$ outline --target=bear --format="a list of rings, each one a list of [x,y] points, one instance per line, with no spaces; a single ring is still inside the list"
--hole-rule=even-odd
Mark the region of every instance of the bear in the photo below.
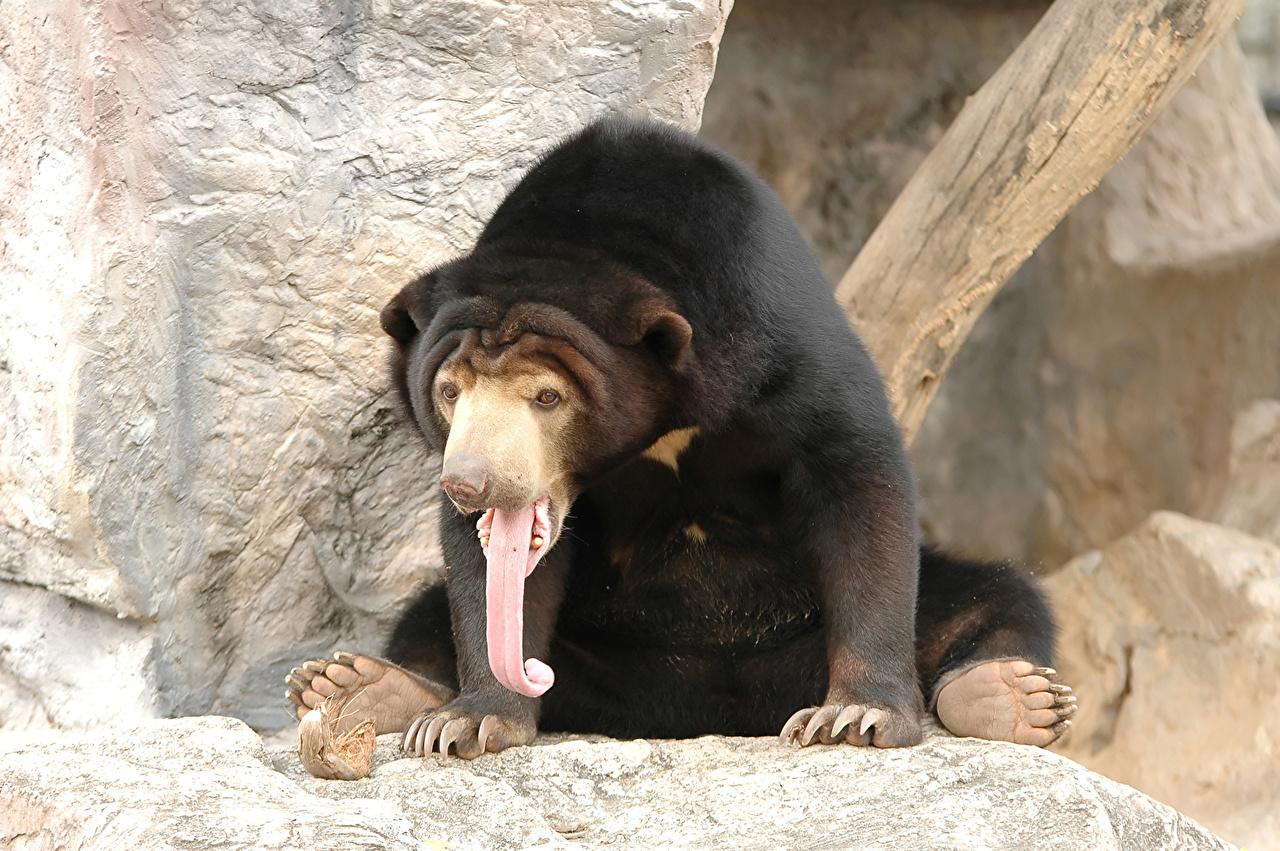
[[[378,733],[401,732],[406,751],[472,758],[530,742],[540,729],[625,737],[777,736],[786,744],[900,747],[919,744],[927,711],[953,734],[1045,746],[1067,732],[1077,699],[1051,668],[1056,627],[1044,596],[1026,573],[1011,565],[958,559],[921,544],[914,477],[880,376],[779,197],[744,165],[703,140],[653,120],[610,116],[588,126],[545,153],[501,202],[470,252],[414,279],[387,304],[379,319],[392,344],[391,372],[408,418],[439,457],[440,533],[447,579],[422,590],[401,615],[380,657],[346,652],[304,663],[289,673],[287,696],[300,719],[327,700],[342,700],[345,730],[370,721]]]

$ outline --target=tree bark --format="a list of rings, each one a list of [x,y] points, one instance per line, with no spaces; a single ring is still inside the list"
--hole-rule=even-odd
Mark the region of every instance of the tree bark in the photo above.
[[[917,429],[945,371],[976,320],[996,292],[1078,200],[1092,190],[1149,125],[1238,17],[1245,0],[1057,0],[1015,52],[970,100],[887,213],[837,287],[836,295],[885,375],[896,415],[909,440]]]

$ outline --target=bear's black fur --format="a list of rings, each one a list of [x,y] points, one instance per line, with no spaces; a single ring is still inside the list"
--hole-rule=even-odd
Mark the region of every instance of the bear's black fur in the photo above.
[[[877,744],[908,745],[920,739],[919,714],[941,676],[983,659],[1016,657],[1050,665],[1054,626],[1035,585],[1011,567],[952,559],[919,545],[912,473],[879,376],[776,194],[739,163],[701,141],[656,123],[611,119],[594,124],[547,154],[505,199],[468,255],[416,280],[383,312],[383,325],[398,341],[394,375],[421,429],[436,449],[442,448],[444,423],[424,410],[425,386],[466,328],[493,329],[516,303],[550,305],[586,325],[612,354],[611,390],[573,462],[579,492],[559,542],[528,580],[525,651],[549,661],[557,684],[539,700],[498,689],[484,661],[484,565],[473,524],[444,501],[441,516],[448,588],[428,588],[403,614],[385,652],[391,660],[455,686],[475,710],[533,716],[541,728],[636,736],[686,737],[707,733],[776,734],[790,715],[804,706],[857,702],[885,710]],[[637,306],[649,290],[659,293],[693,328],[691,343],[641,324]],[[698,428],[675,469],[641,453],[672,429]]]

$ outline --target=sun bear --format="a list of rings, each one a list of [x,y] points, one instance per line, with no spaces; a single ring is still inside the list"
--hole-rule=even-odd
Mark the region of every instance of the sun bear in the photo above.
[[[1068,728],[1076,700],[1051,669],[1055,625],[1034,583],[1011,566],[954,559],[919,544],[913,475],[879,375],[779,198],[742,164],[695,137],[655,122],[614,118],[596,122],[545,154],[497,208],[471,252],[411,281],[383,310],[380,323],[394,343],[392,373],[410,418],[443,462],[438,483],[424,475],[421,488],[440,488],[445,584],[426,588],[402,615],[381,657],[343,653],[294,668],[287,693],[300,718],[327,698],[349,699],[346,726],[372,721],[378,733],[403,732],[406,751],[471,757],[530,742],[539,729],[640,737],[774,734],[787,743],[910,746],[922,740],[922,713],[932,710],[952,733],[1047,746]]]

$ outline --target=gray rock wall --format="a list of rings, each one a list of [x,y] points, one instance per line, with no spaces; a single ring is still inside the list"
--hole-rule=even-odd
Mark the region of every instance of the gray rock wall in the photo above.
[[[377,310],[411,276],[465,248],[502,195],[543,148],[606,110],[633,109],[696,128],[730,0],[635,3],[326,2],[180,2],[157,4],[21,0],[0,18],[0,231],[0,692],[0,725],[80,725],[96,721],[105,696],[114,713],[231,713],[268,727],[288,721],[279,704],[283,673],[298,659],[343,642],[375,648],[397,603],[441,569],[430,500],[434,467],[399,420],[385,382]],[[128,647],[128,660],[105,650],[80,673],[97,702],[41,672],[23,611],[36,621],[57,612],[66,649]]]

